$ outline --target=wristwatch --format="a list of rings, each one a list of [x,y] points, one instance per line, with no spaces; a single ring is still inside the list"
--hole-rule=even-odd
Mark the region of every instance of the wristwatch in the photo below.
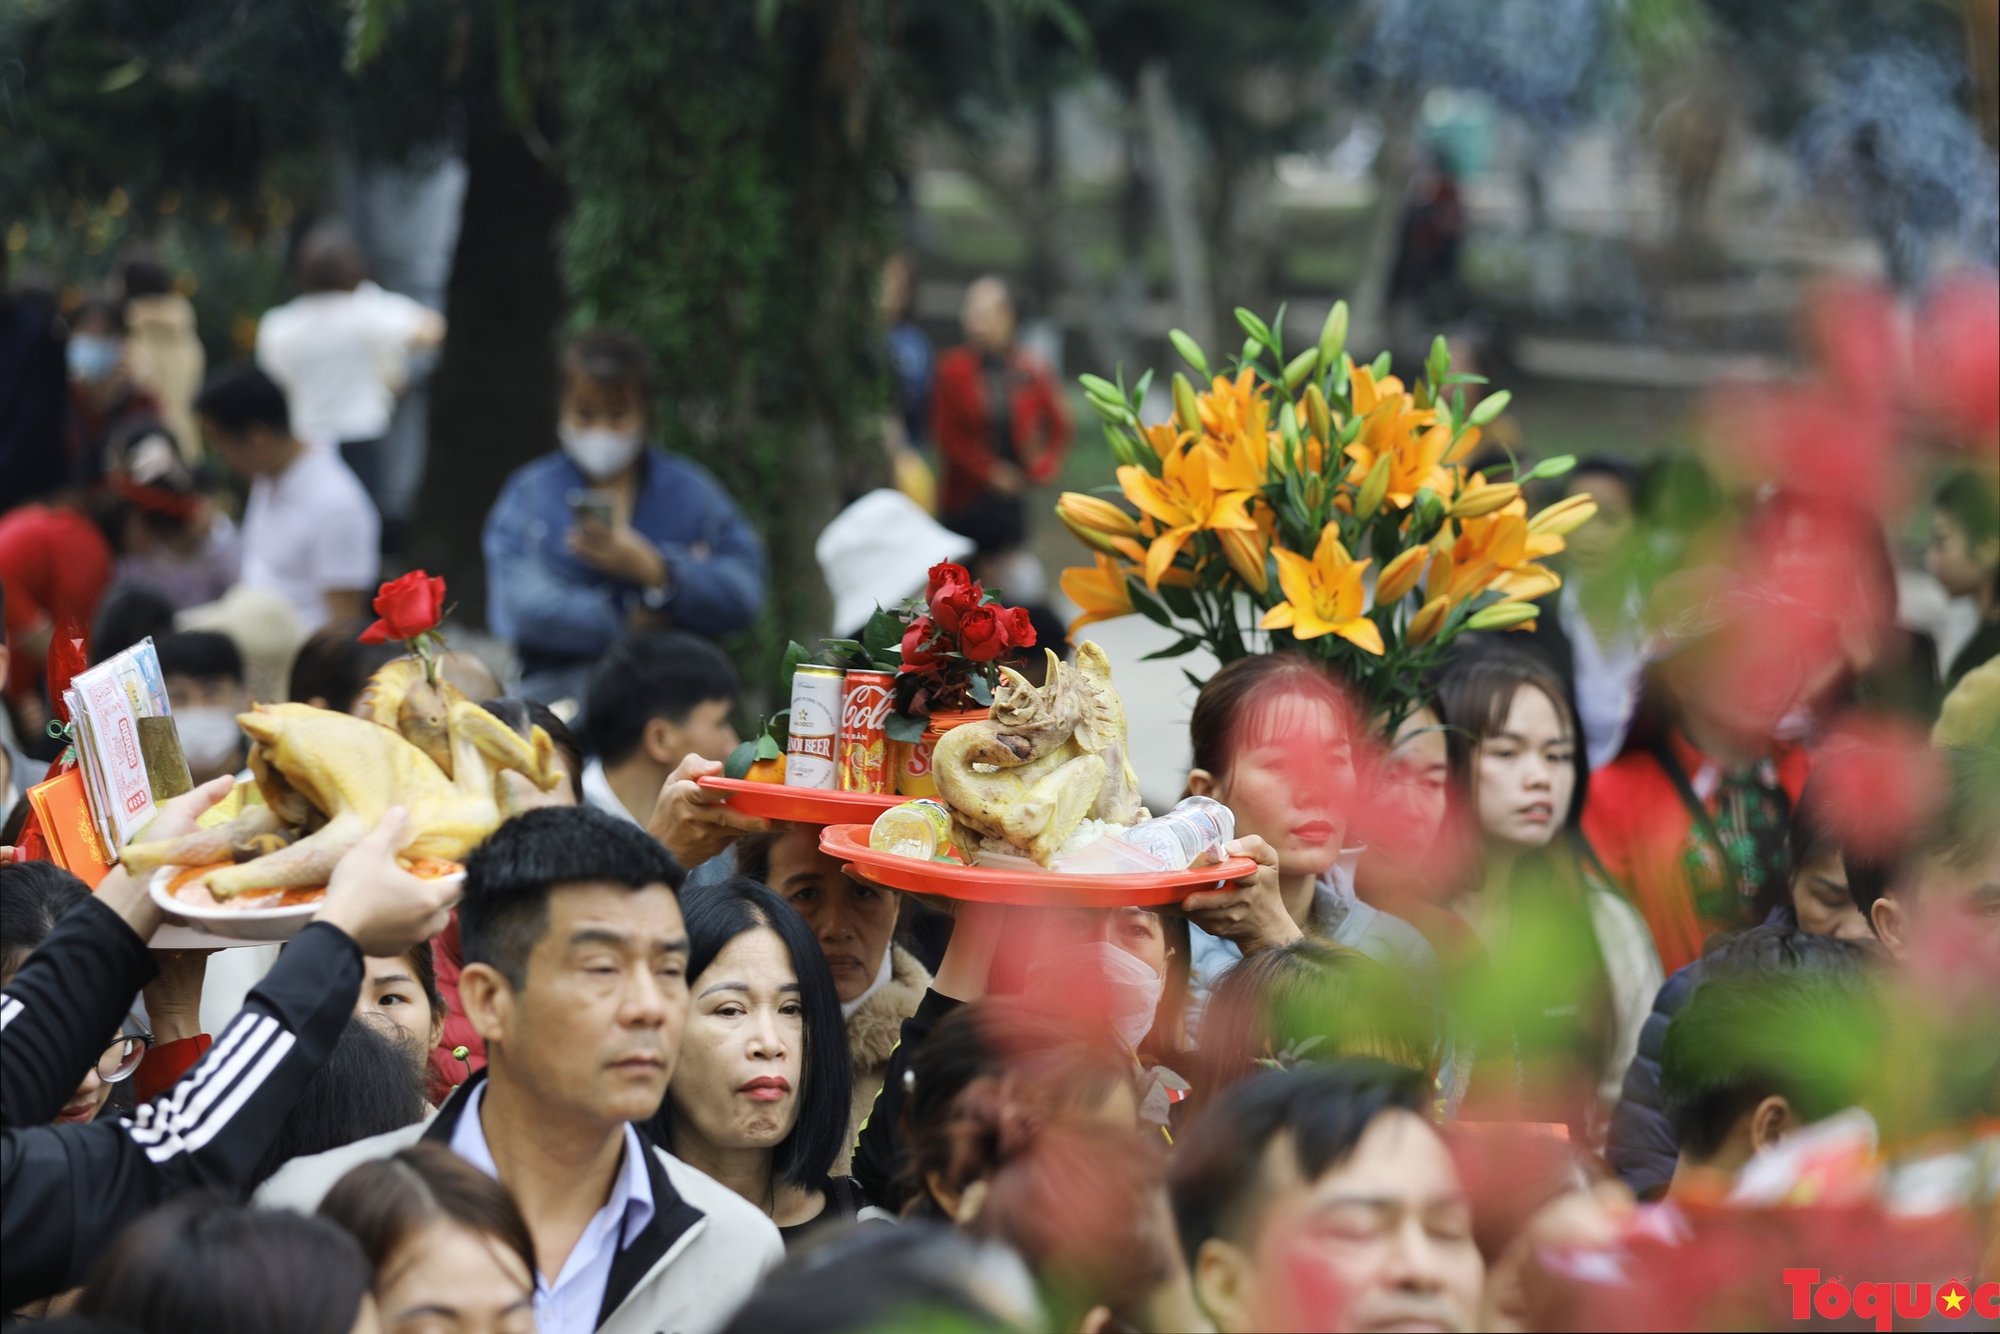
[[[654,612],[663,611],[670,599],[671,585],[663,584],[642,590],[640,602],[647,611]]]

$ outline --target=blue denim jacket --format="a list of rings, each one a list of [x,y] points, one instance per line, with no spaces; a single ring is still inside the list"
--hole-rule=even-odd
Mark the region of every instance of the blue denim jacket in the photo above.
[[[565,538],[573,523],[567,497],[592,484],[568,457],[559,450],[529,462],[511,475],[486,519],[482,541],[487,577],[489,627],[513,645],[529,668],[593,659],[624,634],[627,617],[644,591],[600,572],[568,552]],[[632,526],[660,552],[671,575],[663,611],[675,627],[714,637],[747,627],[761,610],[766,590],[766,558],[761,540],[717,481],[698,464],[651,446],[642,457],[643,471],[632,517]]]

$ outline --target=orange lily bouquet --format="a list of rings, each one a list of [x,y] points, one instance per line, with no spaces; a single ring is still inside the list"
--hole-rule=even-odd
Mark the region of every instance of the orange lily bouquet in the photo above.
[[[1463,466],[1510,395],[1493,391],[1467,410],[1465,387],[1484,379],[1451,372],[1444,339],[1435,340],[1422,377],[1409,387],[1391,373],[1389,353],[1360,366],[1345,351],[1348,311],[1336,303],[1316,344],[1287,357],[1279,327],[1240,307],[1235,314],[1248,336],[1232,375],[1212,374],[1204,350],[1178,329],[1170,339],[1206,390],[1178,371],[1172,376],[1173,419],[1147,426],[1138,414],[1154,375],[1149,371],[1132,389],[1095,376],[1080,377],[1119,463],[1116,487],[1061,496],[1057,515],[1096,554],[1093,565],[1064,570],[1060,586],[1085,611],[1076,626],[1137,612],[1182,635],[1156,657],[1173,657],[1204,646],[1223,662],[1268,649],[1295,648],[1334,665],[1392,731],[1417,701],[1419,676],[1460,632],[1528,626],[1560,579],[1542,562],[1595,513],[1594,501],[1579,495],[1529,516],[1520,484],[1567,473],[1574,458],[1549,459],[1526,473],[1511,464],[1491,478]]]

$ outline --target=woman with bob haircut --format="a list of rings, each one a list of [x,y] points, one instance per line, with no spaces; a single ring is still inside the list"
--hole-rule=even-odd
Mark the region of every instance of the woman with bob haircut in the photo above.
[[[824,955],[805,921],[766,886],[741,876],[684,893],[681,905],[689,936],[689,1011],[678,1063],[664,1103],[647,1128],[669,1152],[742,1195],[776,1223],[789,1247],[818,1225],[856,1217],[866,1203],[856,1181],[828,1175],[846,1140],[852,1080],[838,996]]]
[[[531,1233],[506,1187],[440,1145],[418,1143],[385,1159],[364,1163],[347,1173],[323,1198],[317,1216],[339,1226],[359,1243],[374,1270],[373,1290],[385,1334],[450,1329],[477,1329],[499,1334],[533,1334],[536,1263]]]

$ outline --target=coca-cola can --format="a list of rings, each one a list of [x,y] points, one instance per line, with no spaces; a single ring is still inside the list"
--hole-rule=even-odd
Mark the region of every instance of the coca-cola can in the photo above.
[[[881,794],[893,791],[888,756],[886,724],[893,703],[895,674],[887,671],[849,670],[845,677],[839,740],[838,786],[840,791]]]
[[[785,785],[828,790],[837,789],[837,745],[843,700],[843,671],[839,668],[807,663],[796,669],[792,685]]]

